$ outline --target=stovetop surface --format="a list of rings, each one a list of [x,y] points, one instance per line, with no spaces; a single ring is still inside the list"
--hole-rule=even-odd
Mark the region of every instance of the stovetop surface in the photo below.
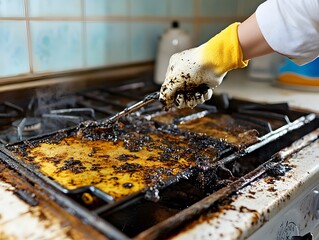
[[[193,145],[199,149],[215,149],[216,145],[209,138],[218,139],[224,146],[214,157],[221,162],[217,164],[213,161],[206,161],[194,151],[195,164],[189,164],[179,172],[174,172],[174,166],[166,166],[167,170],[172,167],[169,179],[160,178],[160,182],[149,181],[150,185],[145,185],[121,199],[117,199],[108,188],[99,187],[98,183],[108,180],[104,177],[111,173],[102,169],[103,162],[93,163],[74,155],[65,155],[71,150],[60,151],[54,156],[49,156],[47,152],[38,152],[33,157],[32,150],[48,144],[49,148],[72,146],[67,137],[79,137],[74,129],[82,122],[89,120],[98,121],[107,118],[140,99],[148,93],[156,90],[157,86],[143,86],[143,82],[134,84],[105,89],[101,88],[89,90],[66,96],[55,96],[43,94],[22,103],[5,102],[0,109],[3,113],[1,117],[0,140],[4,144],[2,150],[9,164],[19,164],[33,175],[30,180],[39,181],[56,189],[56,194],[62,194],[66,198],[62,203],[76,206],[76,212],[83,218],[98,216],[103,226],[112,229],[105,235],[114,236],[134,237],[146,231],[155,239],[170,231],[184,221],[179,215],[184,216],[186,220],[195,216],[211,207],[217,200],[211,194],[217,192],[228,186],[241,186],[240,178],[262,165],[255,175],[251,177],[252,181],[266,172],[264,162],[277,160],[271,158],[275,153],[318,126],[318,120],[313,113],[291,110],[286,103],[270,104],[263,104],[228,98],[227,94],[215,95],[208,103],[191,110],[173,110],[167,113],[163,111],[160,104],[156,103],[144,108],[131,118],[124,119],[118,129],[113,130],[112,134],[101,134],[100,125],[94,125],[93,134],[78,138],[77,149],[86,142],[95,145],[97,140],[112,141],[117,137],[127,144],[126,152],[119,152],[114,158],[118,161],[123,161],[121,166],[110,166],[117,173],[124,169],[128,174],[125,181],[120,183],[120,188],[133,189],[132,177],[143,164],[133,162],[143,156],[137,156],[140,149],[133,148],[121,135],[137,142],[150,136],[144,128],[136,128],[137,124],[134,118],[139,119],[139,124],[145,125],[147,129],[171,135],[167,138],[160,136],[167,146],[158,148],[165,158],[158,157],[156,152],[146,156],[148,161],[164,161],[169,155],[164,151],[173,150],[178,152],[174,158],[183,161],[179,156],[183,148],[174,146],[168,141],[177,136],[181,136],[186,132],[193,133],[183,139],[187,148],[182,151],[192,153],[189,145],[194,138]],[[71,173],[71,184],[57,181],[56,173],[60,174]],[[51,160],[51,167],[37,165],[37,155],[43,157],[40,162]],[[91,146],[89,151],[85,156],[93,155],[99,153],[98,146]],[[102,178],[85,174],[87,169],[94,173],[104,170]],[[111,157],[106,148],[102,148],[105,162]],[[82,185],[74,184],[78,178],[90,180]],[[150,149],[155,144],[148,140],[153,145],[147,146],[142,141],[138,147]],[[172,225],[164,227],[160,224],[172,218]],[[125,126],[133,126],[130,132],[124,132]],[[158,172],[147,177],[155,179]],[[210,204],[203,206],[203,202],[211,200]],[[235,191],[225,189],[228,195]],[[139,132],[139,138],[135,137],[134,132]],[[290,169],[281,166],[284,172]],[[113,176],[115,180],[122,177]],[[149,122],[153,123],[148,127]],[[117,131],[122,131],[120,135]]]

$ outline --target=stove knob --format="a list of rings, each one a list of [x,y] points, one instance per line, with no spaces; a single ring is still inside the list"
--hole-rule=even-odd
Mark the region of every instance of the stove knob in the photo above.
[[[319,216],[319,192],[318,190],[314,190],[313,193],[314,198],[313,205],[313,211],[314,215],[318,220]]]
[[[295,236],[291,237],[291,239],[289,240],[312,240],[313,238],[312,234],[310,233],[305,234],[307,235],[301,236]]]

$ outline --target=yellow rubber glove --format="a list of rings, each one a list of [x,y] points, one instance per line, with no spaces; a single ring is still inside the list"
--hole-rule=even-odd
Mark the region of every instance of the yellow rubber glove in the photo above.
[[[244,61],[242,51],[238,39],[237,31],[239,23],[234,23],[209,40],[209,41],[195,48],[184,51],[173,55],[170,60],[165,79],[160,92],[160,99],[166,109],[168,109],[175,104],[178,108],[183,108],[188,107],[192,108],[211,98],[214,88],[220,84],[228,71],[238,68],[246,67],[249,61]]]

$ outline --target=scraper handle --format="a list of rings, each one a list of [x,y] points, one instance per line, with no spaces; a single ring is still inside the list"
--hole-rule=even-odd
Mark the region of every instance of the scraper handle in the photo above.
[[[120,112],[109,118],[108,121],[113,122],[117,121],[117,120],[126,115],[135,111],[136,111],[142,107],[155,101],[159,99],[160,92],[155,92],[148,95],[142,100],[126,108]]]

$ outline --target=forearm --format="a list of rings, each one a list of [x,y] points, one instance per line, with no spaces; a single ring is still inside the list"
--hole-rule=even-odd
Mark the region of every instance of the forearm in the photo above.
[[[311,61],[319,56],[319,0],[266,0],[257,9],[255,13],[241,25],[238,34],[243,50],[245,58],[251,58],[274,51],[280,54],[288,57],[296,63],[300,65]]]
[[[274,51],[268,44],[262,34],[258,25],[255,14],[253,14],[238,27],[238,39],[242,49],[243,55],[243,60],[247,60],[256,57],[268,54],[274,52]]]

